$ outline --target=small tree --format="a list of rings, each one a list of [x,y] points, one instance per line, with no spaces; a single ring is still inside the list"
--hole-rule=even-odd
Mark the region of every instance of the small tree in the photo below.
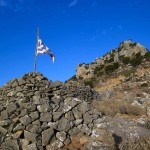
[[[138,53],[132,58],[130,62],[133,67],[137,66],[142,63],[143,57],[142,57],[140,52]]]
[[[148,61],[150,61],[150,52],[146,52],[144,56],[144,58]]]
[[[124,64],[129,64],[130,62],[130,57],[124,57],[123,56],[122,61]]]

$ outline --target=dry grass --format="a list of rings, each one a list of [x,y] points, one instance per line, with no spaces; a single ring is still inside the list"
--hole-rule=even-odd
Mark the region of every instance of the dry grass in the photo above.
[[[95,108],[103,114],[106,115],[114,116],[119,113],[120,114],[125,114],[130,115],[141,116],[146,114],[146,110],[143,108],[139,106],[135,106],[131,105],[131,103],[130,102],[126,102],[122,100],[107,100],[103,101],[94,101],[92,105]]]
[[[119,144],[119,149],[122,150],[150,150],[150,137],[141,137],[137,139],[130,139],[132,138],[128,139],[124,139],[120,145]]]

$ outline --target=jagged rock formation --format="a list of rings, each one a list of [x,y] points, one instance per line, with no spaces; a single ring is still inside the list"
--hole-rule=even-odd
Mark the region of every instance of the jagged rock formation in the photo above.
[[[146,51],[147,53],[148,51],[145,47],[138,43],[135,43],[130,40],[128,40],[119,44],[118,48],[116,48],[112,50],[106,54],[102,57],[101,58],[97,58],[95,61],[90,64],[80,64],[77,66],[77,70],[76,74],[77,78],[81,78],[85,79],[93,77],[94,73],[94,69],[98,66],[108,64],[108,63],[119,62],[123,60],[120,58],[126,57],[130,57],[130,58],[134,56],[139,53],[141,54],[141,56],[145,55]]]

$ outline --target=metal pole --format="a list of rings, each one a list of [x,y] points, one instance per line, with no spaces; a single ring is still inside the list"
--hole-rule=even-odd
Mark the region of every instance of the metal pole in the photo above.
[[[36,72],[36,61],[37,49],[39,36],[39,28],[37,28],[37,38],[35,51],[34,62],[34,72]]]

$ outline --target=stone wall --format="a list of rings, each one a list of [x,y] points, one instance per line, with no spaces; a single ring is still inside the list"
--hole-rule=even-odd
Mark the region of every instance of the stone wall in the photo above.
[[[39,73],[29,73],[20,78],[12,80],[0,88],[0,145],[1,145],[0,149],[27,150],[53,150],[64,147],[70,144],[74,135],[80,134],[88,136],[92,134],[94,123],[101,115],[101,114],[95,112],[90,106],[91,101],[96,98],[96,93],[91,89],[82,85],[78,85],[76,82],[72,83],[63,83],[59,81],[54,82],[50,81],[41,74]]]

